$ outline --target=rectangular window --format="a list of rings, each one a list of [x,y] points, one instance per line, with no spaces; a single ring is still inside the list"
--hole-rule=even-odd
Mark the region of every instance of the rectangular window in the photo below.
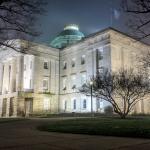
[[[72,59],[71,66],[74,67],[75,67],[75,59]]]
[[[48,69],[48,62],[45,61],[44,64],[44,69]]]
[[[85,63],[85,56],[84,54],[81,58],[81,65],[84,65]]]
[[[102,49],[98,49],[98,60],[102,60],[103,58],[103,49],[101,48]]]
[[[82,73],[81,76],[81,86],[85,84],[86,84],[86,73]]]
[[[67,68],[67,62],[64,62],[63,65],[63,69],[66,70]]]
[[[48,90],[48,80],[44,79],[43,82],[43,90]]]
[[[63,90],[66,90],[67,88],[67,84],[66,86],[67,82],[67,78],[65,78],[67,77],[63,78]]]

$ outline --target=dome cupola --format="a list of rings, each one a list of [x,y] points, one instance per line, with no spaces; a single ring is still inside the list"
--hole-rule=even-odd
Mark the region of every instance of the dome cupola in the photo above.
[[[66,47],[70,45],[75,43],[83,38],[84,38],[84,34],[83,33],[79,31],[79,29],[78,25],[72,24],[65,26],[63,31],[58,34],[50,44],[52,47],[61,49]]]

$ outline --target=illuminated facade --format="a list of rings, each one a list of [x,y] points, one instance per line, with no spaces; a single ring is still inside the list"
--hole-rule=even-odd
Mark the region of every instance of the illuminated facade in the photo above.
[[[91,98],[78,92],[78,88],[82,86],[85,82],[89,80],[91,76],[95,75],[97,70],[103,72],[106,68],[109,70],[116,71],[122,68],[131,68],[136,66],[137,64],[136,56],[147,51],[147,49],[150,47],[140,42],[138,42],[128,36],[110,28],[96,33],[86,37],[80,32],[77,26],[73,25],[69,25],[64,30],[66,34],[61,34],[54,39],[51,44],[54,47],[59,47],[60,49],[32,43],[26,55],[10,49],[2,50],[0,53],[0,93],[1,91],[0,100],[0,116],[4,117],[25,115],[43,113],[70,113],[74,112],[83,113],[91,111]],[[104,112],[104,108],[110,104],[108,102],[98,99],[93,98],[93,108],[94,112]],[[150,103],[144,100],[136,104],[135,111],[139,113],[149,113]],[[15,42],[22,50],[22,46],[27,44],[27,41],[15,40]],[[70,37],[71,38],[70,42],[66,43],[66,39]],[[99,59],[99,53],[101,53],[103,59]],[[68,29],[69,31],[69,37],[68,34]],[[75,30],[79,32],[74,32]]]

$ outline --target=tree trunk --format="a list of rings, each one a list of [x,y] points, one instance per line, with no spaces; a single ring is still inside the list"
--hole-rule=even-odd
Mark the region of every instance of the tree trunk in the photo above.
[[[119,114],[121,119],[126,119],[126,116],[128,115],[124,114]]]

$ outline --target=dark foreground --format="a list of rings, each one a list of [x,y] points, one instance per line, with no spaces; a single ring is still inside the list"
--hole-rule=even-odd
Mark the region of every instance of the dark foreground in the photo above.
[[[25,120],[0,123],[0,149],[3,150],[56,150],[142,150],[149,150],[150,148],[150,140],[148,139],[141,139],[125,138],[102,136],[94,136],[75,134],[68,134],[45,132],[38,131],[36,128],[40,125],[45,124],[45,123],[49,124],[55,120],[56,119],[33,119],[29,120]]]

